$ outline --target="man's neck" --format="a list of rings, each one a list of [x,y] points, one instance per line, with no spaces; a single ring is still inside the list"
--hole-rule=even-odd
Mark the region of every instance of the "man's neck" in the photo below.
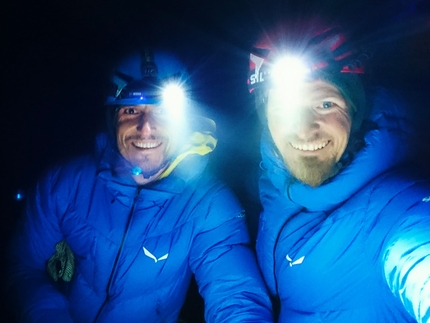
[[[169,165],[167,165],[165,166],[159,170],[154,174],[148,177],[145,177],[144,174],[134,175],[132,175],[132,177],[137,184],[140,185],[144,185],[148,184],[157,180],[167,167]]]

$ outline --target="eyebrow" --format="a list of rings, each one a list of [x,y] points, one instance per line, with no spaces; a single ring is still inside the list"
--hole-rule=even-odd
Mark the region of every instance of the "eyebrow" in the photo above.
[[[315,99],[332,98],[336,98],[338,97],[343,99],[343,97],[339,91],[330,87],[323,86],[319,86],[319,87],[313,90],[312,93],[312,98]]]

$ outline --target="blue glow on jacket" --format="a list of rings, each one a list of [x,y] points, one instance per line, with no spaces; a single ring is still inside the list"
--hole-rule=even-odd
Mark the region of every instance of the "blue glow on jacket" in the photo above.
[[[420,179],[420,174],[414,174],[414,170],[400,167],[413,155],[413,126],[397,100],[392,99],[388,93],[379,89],[373,98],[373,111],[370,119],[378,126],[365,135],[366,146],[358,152],[353,161],[330,180],[316,188],[294,181],[280,158],[274,153],[273,142],[268,131],[264,132],[261,145],[262,161],[262,175],[260,179],[260,195],[264,210],[261,215],[257,244],[258,260],[271,294],[280,300],[279,322],[303,323],[308,322],[430,322],[430,183]]]
[[[51,169],[38,184],[28,203],[26,221],[16,237],[12,250],[10,276],[12,284],[10,296],[23,322],[176,322],[187,292],[192,274],[194,274],[201,294],[205,300],[205,318],[207,322],[272,322],[271,304],[252,252],[249,247],[249,239],[242,208],[230,190],[205,171],[208,157],[197,154],[187,155],[166,178],[138,188],[130,177],[119,177],[112,166],[119,155],[102,135],[97,154],[76,159],[65,165]],[[46,272],[46,262],[55,251],[55,243],[66,240],[75,255],[76,269],[71,283],[61,293]]]

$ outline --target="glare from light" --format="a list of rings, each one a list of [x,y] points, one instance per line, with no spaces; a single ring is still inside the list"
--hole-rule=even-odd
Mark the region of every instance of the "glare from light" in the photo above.
[[[303,81],[310,73],[310,68],[303,60],[298,57],[292,56],[285,56],[276,61],[271,68],[271,76],[274,86],[279,88],[290,89],[296,87],[298,82]]]
[[[166,85],[163,89],[162,96],[162,101],[164,106],[168,109],[170,114],[174,117],[181,117],[183,113],[185,107],[186,96],[183,88],[179,84],[175,83],[171,83]]]
[[[301,105],[304,98],[303,95],[302,85],[311,74],[311,70],[308,64],[302,59],[296,56],[283,56],[274,62],[270,70],[270,76],[273,87],[270,89],[268,103],[268,111],[272,118],[277,120],[277,122],[293,124],[300,122],[301,118],[299,106]]]
[[[183,104],[185,98],[185,94],[183,90],[180,85],[173,83],[172,84],[165,85],[167,86],[163,89],[163,102],[164,102],[169,105],[179,104]]]
[[[133,175],[137,176],[141,174],[142,173],[142,169],[140,167],[136,166],[134,167],[133,167],[131,171]]]
[[[25,192],[22,190],[18,190],[15,194],[14,198],[16,201],[20,201],[24,199],[25,197]]]

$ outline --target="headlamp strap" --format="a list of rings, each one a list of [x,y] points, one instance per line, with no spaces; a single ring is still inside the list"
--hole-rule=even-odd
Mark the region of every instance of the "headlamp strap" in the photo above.
[[[150,77],[153,78],[157,78],[158,76],[158,68],[154,61],[154,55],[151,49],[145,48],[142,53],[141,58],[141,69],[142,79]]]

